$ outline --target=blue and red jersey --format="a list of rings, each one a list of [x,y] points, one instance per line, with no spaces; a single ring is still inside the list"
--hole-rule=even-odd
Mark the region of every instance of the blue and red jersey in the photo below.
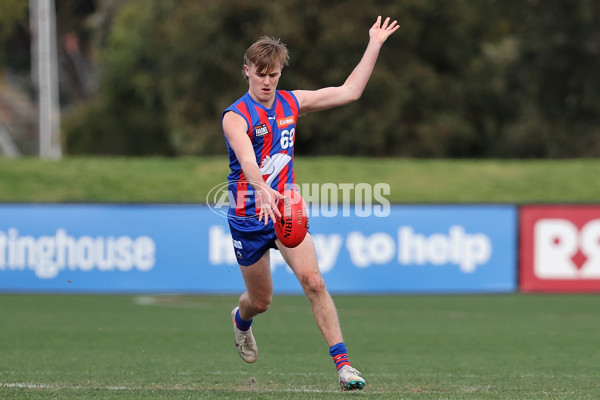
[[[294,143],[299,110],[299,103],[291,91],[278,90],[272,107],[268,109],[257,102],[247,93],[225,110],[223,114],[231,111],[243,117],[246,121],[248,128],[247,133],[253,145],[257,163],[265,181],[269,186],[281,193],[295,183],[294,168]],[[249,217],[257,215],[260,211],[256,206],[254,190],[246,180],[240,164],[233,150],[226,139],[229,156],[230,174],[228,175],[230,204],[229,215],[234,215],[240,217]]]

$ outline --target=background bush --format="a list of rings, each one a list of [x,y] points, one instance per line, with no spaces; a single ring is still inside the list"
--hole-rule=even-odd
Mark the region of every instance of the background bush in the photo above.
[[[555,157],[594,157],[600,155],[600,4],[591,0],[557,1],[426,0],[394,2],[288,0],[275,2],[263,0],[222,0],[217,2],[197,0],[127,0],[118,8],[97,59],[101,73],[97,95],[65,115],[63,129],[69,154],[156,154],[197,155],[224,154],[224,144],[220,122],[222,111],[248,89],[241,72],[243,53],[261,35],[279,36],[290,48],[291,64],[284,70],[279,88],[308,90],[342,83],[360,59],[368,40],[368,30],[378,14],[399,19],[401,29],[387,41],[362,99],[339,109],[303,116],[299,126],[296,151],[300,154],[322,155],[327,154],[423,157]]]

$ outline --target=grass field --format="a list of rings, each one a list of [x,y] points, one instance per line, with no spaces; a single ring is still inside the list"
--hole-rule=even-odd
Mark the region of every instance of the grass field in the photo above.
[[[333,365],[304,298],[292,296],[276,297],[270,311],[255,319],[254,330],[260,349],[259,361],[251,365],[244,363],[235,352],[229,314],[237,299],[231,296],[126,296],[0,295],[0,398],[51,399],[325,399],[345,397],[372,399],[599,399],[600,348],[598,344],[600,297],[591,295],[569,295],[557,296],[512,294],[488,296],[335,296],[352,363],[363,371],[368,384],[361,393],[339,393]]]
[[[600,198],[600,159],[554,160],[430,160],[328,157],[314,158],[297,156],[295,162],[297,183],[388,183],[392,189],[388,199],[393,203],[473,203],[598,202]],[[204,203],[209,189],[227,180],[228,158],[224,157],[183,158],[66,158],[60,161],[45,161],[33,158],[13,159],[0,159],[0,202],[147,202]]]

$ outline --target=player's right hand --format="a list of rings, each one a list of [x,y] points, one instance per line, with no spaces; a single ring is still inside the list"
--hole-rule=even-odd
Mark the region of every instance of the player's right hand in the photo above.
[[[265,226],[268,222],[269,218],[276,224],[278,218],[282,217],[277,205],[279,199],[283,198],[284,196],[272,188],[265,184],[260,184],[256,190],[256,197],[257,207],[259,208],[258,221],[264,221]]]

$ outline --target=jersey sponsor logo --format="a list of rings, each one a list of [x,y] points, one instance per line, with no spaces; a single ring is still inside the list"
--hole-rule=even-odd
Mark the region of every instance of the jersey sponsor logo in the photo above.
[[[289,116],[291,117],[285,117],[277,120],[278,127],[281,128],[286,127],[295,123],[295,119],[294,116]]]
[[[269,132],[267,125],[268,124],[263,123],[263,124],[254,127],[255,138],[256,137],[260,137],[268,134]]]

